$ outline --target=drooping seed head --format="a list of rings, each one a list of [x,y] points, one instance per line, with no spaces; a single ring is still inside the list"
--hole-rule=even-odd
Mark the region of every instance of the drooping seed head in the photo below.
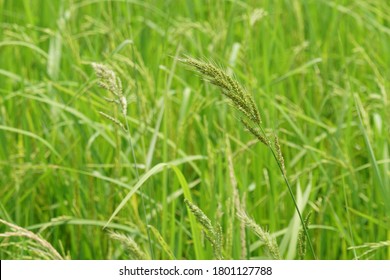
[[[260,114],[252,96],[242,88],[238,82],[226,73],[226,72],[210,63],[201,61],[188,57],[184,58],[178,60],[181,62],[195,68],[197,72],[199,72],[203,78],[212,84],[220,88],[222,92],[232,103],[235,108],[246,116],[250,120],[259,126],[261,123]]]

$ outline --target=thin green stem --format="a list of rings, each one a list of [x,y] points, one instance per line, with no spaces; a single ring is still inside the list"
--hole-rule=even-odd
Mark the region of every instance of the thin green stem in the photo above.
[[[137,162],[135,154],[134,148],[130,131],[128,121],[125,114],[124,115],[125,121],[129,139],[129,143],[133,159],[135,170],[137,181],[139,181],[139,173],[137,165]],[[142,207],[144,218],[145,218],[146,228],[148,238],[149,246],[151,257],[151,259],[154,259],[154,254],[151,240],[151,236],[150,232],[149,223],[147,219],[145,207],[144,197],[142,194],[141,199]]]
[[[271,143],[264,130],[259,123],[258,126],[264,136],[264,137],[268,142],[268,146],[271,151],[274,158],[282,174],[284,180],[286,184],[290,195],[292,199],[297,212],[300,220],[309,245],[311,251],[314,258],[316,260],[316,256],[314,250],[307,228],[303,219],[300,211],[295,197],[293,193],[292,188],[284,172],[280,162],[271,144]]]

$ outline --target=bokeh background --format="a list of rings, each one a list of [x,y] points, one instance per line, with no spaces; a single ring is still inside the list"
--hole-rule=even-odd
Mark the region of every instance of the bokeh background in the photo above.
[[[170,249],[175,259],[213,259],[212,247],[200,229],[190,226],[191,214],[185,206],[183,192],[188,187],[194,203],[216,224],[221,224],[223,236],[223,255],[225,259],[251,259],[268,258],[262,242],[237,219],[233,198],[235,178],[241,203],[250,217],[275,237],[283,257],[287,259],[297,258],[296,247],[300,224],[285,184],[270,151],[255,139],[241,126],[237,115],[218,90],[179,62],[178,58],[186,55],[215,63],[234,76],[253,95],[261,114],[266,132],[279,137],[289,179],[304,216],[311,212],[309,231],[317,259],[390,259],[389,105],[390,75],[390,3],[385,0],[200,1],[0,0],[0,218],[37,234],[51,244],[66,259],[132,259],[125,243],[112,238],[108,230],[130,237],[148,257],[155,259],[168,259]],[[128,103],[129,133],[124,133],[114,124],[100,115],[99,110],[120,118],[118,106],[103,99],[110,94],[99,87],[91,62],[104,63],[120,77]],[[2,236],[0,240],[0,259],[46,258],[39,243],[30,238]],[[138,182],[136,169],[142,178],[146,178],[106,229],[102,229],[118,206]],[[157,234],[149,231],[147,225],[153,226],[165,242],[164,247]],[[1,233],[16,231],[3,224],[0,228]],[[133,143],[136,161],[132,159],[129,136]],[[307,259],[314,258],[308,251]]]

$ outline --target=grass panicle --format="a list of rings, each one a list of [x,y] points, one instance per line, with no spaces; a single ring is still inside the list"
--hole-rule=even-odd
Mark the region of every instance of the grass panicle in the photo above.
[[[120,98],[122,97],[122,85],[121,81],[116,75],[114,71],[112,70],[107,66],[103,64],[96,63],[92,63],[92,66],[95,72],[95,73],[99,80],[98,85],[110,92],[119,99]]]
[[[274,135],[274,144],[277,156],[277,158],[280,163],[282,171],[285,177],[286,175],[286,170],[285,166],[284,159],[281,149],[278,137],[276,136],[278,135]]]
[[[170,260],[174,260],[176,259],[172,251],[169,246],[160,233],[156,228],[151,225],[148,225],[149,228],[155,237],[156,237],[157,241],[160,245],[164,251],[168,256],[168,257]]]
[[[119,241],[126,249],[127,254],[128,253],[129,257],[135,260],[146,260],[150,259],[150,258],[139,246],[134,240],[134,239],[127,235],[119,233],[113,231],[109,231],[109,236],[111,239]]]
[[[271,143],[270,139],[266,134],[261,122],[259,110],[258,110],[253,97],[242,88],[237,81],[232,78],[222,70],[210,63],[197,60],[189,57],[186,57],[179,60],[183,63],[194,68],[206,80],[220,88],[222,92],[232,103],[234,108],[243,113],[243,117],[241,118],[241,122],[247,130],[261,142],[269,148],[276,162],[288,189],[290,195],[292,199],[311,250],[313,257],[316,258],[313,246],[306,227],[290,184],[286,174],[285,165],[278,139],[275,136],[275,149]]]
[[[281,258],[280,251],[276,241],[273,237],[253,220],[254,219],[249,218],[245,211],[241,210],[237,212],[237,216],[240,221],[241,221],[257,235],[264,244],[267,249],[270,256],[271,257],[276,260],[280,260]]]
[[[189,201],[189,200],[185,199],[185,202],[190,211],[195,217],[198,223],[201,225],[206,237],[210,242],[213,248],[214,257],[219,260],[223,259],[222,254],[222,227],[218,224],[214,227],[211,222],[211,221],[199,207]]]
[[[299,232],[298,237],[298,257],[301,261],[302,260],[305,258],[307,246],[307,241],[306,236],[303,229],[302,228]],[[309,213],[306,217],[304,223],[305,221],[305,225],[307,229],[310,222],[311,212],[309,212]]]
[[[226,136],[225,140],[226,144],[226,151],[228,164],[229,174],[231,184],[232,188],[233,200],[234,210],[232,214],[234,216],[236,216],[236,211],[241,211],[239,210],[245,209],[245,192],[240,201],[240,198],[236,176],[234,170],[233,157],[230,142],[228,137]],[[241,246],[240,259],[246,259],[247,257],[246,235],[245,224],[242,220],[239,221]],[[231,223],[232,228],[234,223]]]
[[[246,241],[246,225],[244,221],[240,220],[240,235],[241,247],[241,251],[240,253],[241,259],[247,259],[248,257],[248,253]],[[246,199],[246,194],[245,192],[241,200],[241,205],[242,209],[245,209],[246,207],[245,203]]]
[[[259,112],[252,96],[242,88],[238,82],[227,74],[222,70],[210,63],[200,61],[189,57],[185,57],[180,59],[181,62],[190,66],[194,67],[202,76],[206,80],[215,85],[221,89],[223,94],[232,102],[233,106],[255,124],[260,125],[261,123],[260,113]]]
[[[347,249],[352,250],[364,250],[364,252],[360,255],[355,258],[356,259],[361,259],[364,257],[370,259],[373,257],[367,257],[373,254],[377,251],[381,249],[383,250],[385,249],[389,249],[390,247],[390,240],[386,240],[386,241],[373,242],[362,244],[364,245],[352,246]]]
[[[99,111],[99,115],[100,114],[105,118],[109,120],[115,124],[119,127],[125,132],[127,131],[127,130],[123,123],[121,122],[117,119],[101,111]]]
[[[47,241],[38,235],[32,232],[21,227],[1,219],[0,218],[0,223],[5,225],[9,227],[12,231],[1,233],[0,237],[5,238],[17,237],[26,238],[35,242],[38,246],[34,245],[30,246],[32,252],[36,253],[39,257],[43,259],[60,260],[64,259],[52,245]]]
[[[104,64],[92,63],[92,66],[95,72],[95,73],[99,80],[98,85],[103,88],[110,92],[114,96],[114,100],[106,97],[103,98],[108,102],[112,102],[120,105],[121,111],[125,118],[127,114],[127,108],[128,106],[126,97],[123,95],[123,91],[122,84],[120,78],[116,76],[115,72],[105,65]],[[117,125],[126,132],[126,127],[116,118],[112,117],[105,113],[99,112],[102,115]]]
[[[262,133],[260,129],[252,125],[247,121],[243,118],[240,119],[241,122],[249,132],[253,135],[261,142],[267,146],[271,145],[270,144],[268,139],[262,135]]]

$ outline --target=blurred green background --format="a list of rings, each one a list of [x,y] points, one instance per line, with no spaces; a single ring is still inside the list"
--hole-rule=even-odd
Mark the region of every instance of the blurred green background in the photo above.
[[[103,227],[117,207],[137,182],[135,163],[132,158],[128,135],[100,115],[99,110],[117,116],[118,107],[104,99],[109,93],[98,87],[91,62],[107,64],[121,79],[129,103],[127,119],[140,175],[150,175],[110,224],[109,229],[131,237],[151,259],[165,259],[170,256],[156,235],[147,231],[147,223],[157,229],[176,259],[213,259],[212,247],[199,229],[195,230],[190,226],[190,215],[184,203],[183,190],[189,186],[194,203],[213,221],[221,225],[223,234],[223,254],[225,259],[249,259],[268,258],[261,241],[249,230],[244,230],[235,214],[232,181],[227,158],[232,158],[240,199],[250,217],[275,236],[284,259],[295,259],[299,224],[291,198],[269,150],[241,127],[237,115],[216,88],[208,84],[176,60],[185,55],[215,62],[230,73],[253,95],[260,110],[266,132],[279,136],[289,178],[304,216],[312,212],[309,230],[317,259],[390,259],[389,101],[390,79],[390,2],[385,0],[197,1],[90,1],[0,0],[0,218],[36,233],[49,242],[65,259],[131,259],[125,244],[112,239]],[[0,237],[0,259],[43,258],[36,243],[17,237]],[[1,224],[0,232],[10,232],[10,227]],[[159,170],[160,163],[169,163]]]

